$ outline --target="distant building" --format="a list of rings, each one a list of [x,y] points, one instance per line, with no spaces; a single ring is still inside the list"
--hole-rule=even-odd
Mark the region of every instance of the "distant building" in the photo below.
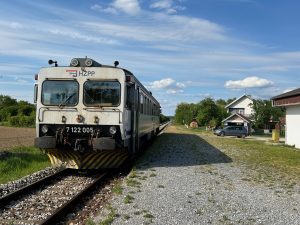
[[[285,139],[286,144],[291,145],[295,145],[296,148],[300,148],[300,140],[299,136],[300,130],[300,88],[284,93],[271,98],[273,107],[285,107],[286,109],[286,116],[285,120],[286,124]]]
[[[254,111],[252,107],[253,103],[253,101],[250,96],[249,96],[245,94],[235,100],[226,106],[225,107],[227,110],[231,115],[222,121],[225,126],[234,126],[232,125],[239,126],[245,126],[248,131],[250,134],[251,125],[251,121],[250,117],[253,115]]]
[[[252,107],[253,101],[249,95],[243,94],[245,95],[243,95],[232,102],[226,106],[225,107],[230,114],[234,114],[237,113],[244,116],[249,118],[254,112],[253,108]]]

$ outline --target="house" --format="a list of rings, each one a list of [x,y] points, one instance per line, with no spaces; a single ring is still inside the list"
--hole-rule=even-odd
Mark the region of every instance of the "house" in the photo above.
[[[250,132],[251,126],[251,120],[250,118],[254,112],[254,111],[252,107],[253,101],[249,95],[244,94],[226,106],[224,107],[226,108],[228,113],[232,114],[231,115],[222,121],[225,126],[233,126],[231,125],[240,126],[245,126],[249,133]]]
[[[300,140],[299,136],[300,130],[300,88],[293,90],[271,98],[273,107],[285,107],[286,109],[286,117],[285,121],[286,123],[285,140],[286,144],[290,145],[294,145],[296,148],[300,148]]]
[[[234,114],[237,113],[244,116],[249,118],[254,112],[253,108],[252,107],[253,101],[249,95],[243,94],[245,95],[243,95],[227,105],[225,107],[230,114]]]

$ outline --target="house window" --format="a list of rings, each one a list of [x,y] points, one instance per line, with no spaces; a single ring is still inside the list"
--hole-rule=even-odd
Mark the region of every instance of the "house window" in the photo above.
[[[244,109],[239,109],[238,112],[239,114],[244,115]]]

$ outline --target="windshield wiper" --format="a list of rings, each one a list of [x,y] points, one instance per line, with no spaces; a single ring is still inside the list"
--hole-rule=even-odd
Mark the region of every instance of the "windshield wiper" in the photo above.
[[[64,100],[57,106],[60,108],[61,108],[66,105],[67,102],[74,96],[75,96],[76,93],[75,92],[72,94]]]

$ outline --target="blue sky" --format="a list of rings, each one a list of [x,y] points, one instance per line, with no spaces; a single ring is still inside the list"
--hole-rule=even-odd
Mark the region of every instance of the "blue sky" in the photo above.
[[[67,65],[72,58],[88,56],[103,64],[112,64],[117,59],[121,66],[133,72],[161,103],[163,114],[173,115],[178,102],[198,102],[206,97],[227,99],[240,96],[246,92],[254,98],[268,99],[273,96],[299,87],[300,79],[298,72],[300,68],[300,47],[299,42],[300,30],[297,25],[300,20],[300,2],[295,0],[166,0],[74,0],[70,1],[48,0],[12,0],[0,2],[0,93],[32,102],[34,77],[40,68],[47,66],[48,59],[56,59],[59,65]]]

